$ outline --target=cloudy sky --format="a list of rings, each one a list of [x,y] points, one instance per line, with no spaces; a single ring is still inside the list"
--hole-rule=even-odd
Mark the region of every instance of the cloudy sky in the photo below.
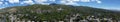
[[[112,10],[120,10],[120,0],[0,0],[0,8],[3,8],[11,6],[22,6],[35,4],[42,4],[47,5],[51,3],[62,4],[68,5],[81,6],[89,6],[97,8],[107,9]]]

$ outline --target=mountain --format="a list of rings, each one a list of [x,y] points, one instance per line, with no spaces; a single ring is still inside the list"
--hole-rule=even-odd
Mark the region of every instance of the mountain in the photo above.
[[[109,17],[110,18],[119,19],[120,17],[120,12],[116,12],[109,10],[102,9],[90,7],[88,6],[78,6],[64,5],[53,4],[51,5],[46,5],[34,4],[35,5],[23,6],[17,6],[11,7],[7,7],[3,9],[1,9],[2,13],[7,14],[12,14],[17,15],[17,17],[21,19],[34,20],[38,21],[43,20],[41,21],[47,20],[51,20],[49,21],[54,20],[63,20],[67,17],[66,16],[78,14],[83,18],[84,18],[90,15],[94,15],[99,17],[100,18],[105,18]]]

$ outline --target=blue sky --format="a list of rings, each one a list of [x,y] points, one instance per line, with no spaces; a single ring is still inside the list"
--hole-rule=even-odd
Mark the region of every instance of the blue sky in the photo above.
[[[68,5],[83,6],[88,6],[96,8],[99,8],[112,10],[120,10],[120,0],[0,0],[0,8],[2,8],[14,6],[22,6],[35,4],[40,4],[47,5],[51,3],[63,4]]]

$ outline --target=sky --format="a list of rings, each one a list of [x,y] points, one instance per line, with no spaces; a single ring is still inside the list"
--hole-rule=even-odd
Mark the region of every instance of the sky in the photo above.
[[[106,9],[111,10],[120,10],[120,0],[0,0],[0,8],[3,8],[15,6],[24,6],[29,5],[38,4],[49,5],[51,3],[62,4],[67,5],[80,6],[88,6],[96,8]]]

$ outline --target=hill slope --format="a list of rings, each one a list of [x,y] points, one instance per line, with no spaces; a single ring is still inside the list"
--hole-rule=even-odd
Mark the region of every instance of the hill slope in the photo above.
[[[118,19],[120,18],[120,13],[119,12],[115,12],[108,10],[95,8],[90,7],[86,6],[76,6],[62,5],[40,5],[36,4],[34,5],[26,6],[22,6],[10,7],[2,9],[3,10],[5,14],[11,14],[18,15],[19,18],[22,19],[35,20],[39,21],[40,20],[64,20],[65,19],[67,15],[73,15],[77,14],[81,15],[82,18],[84,18],[90,15],[94,15],[99,17],[100,18],[108,18],[106,17]],[[21,16],[22,14],[24,16]],[[20,13],[21,15],[19,15]]]

